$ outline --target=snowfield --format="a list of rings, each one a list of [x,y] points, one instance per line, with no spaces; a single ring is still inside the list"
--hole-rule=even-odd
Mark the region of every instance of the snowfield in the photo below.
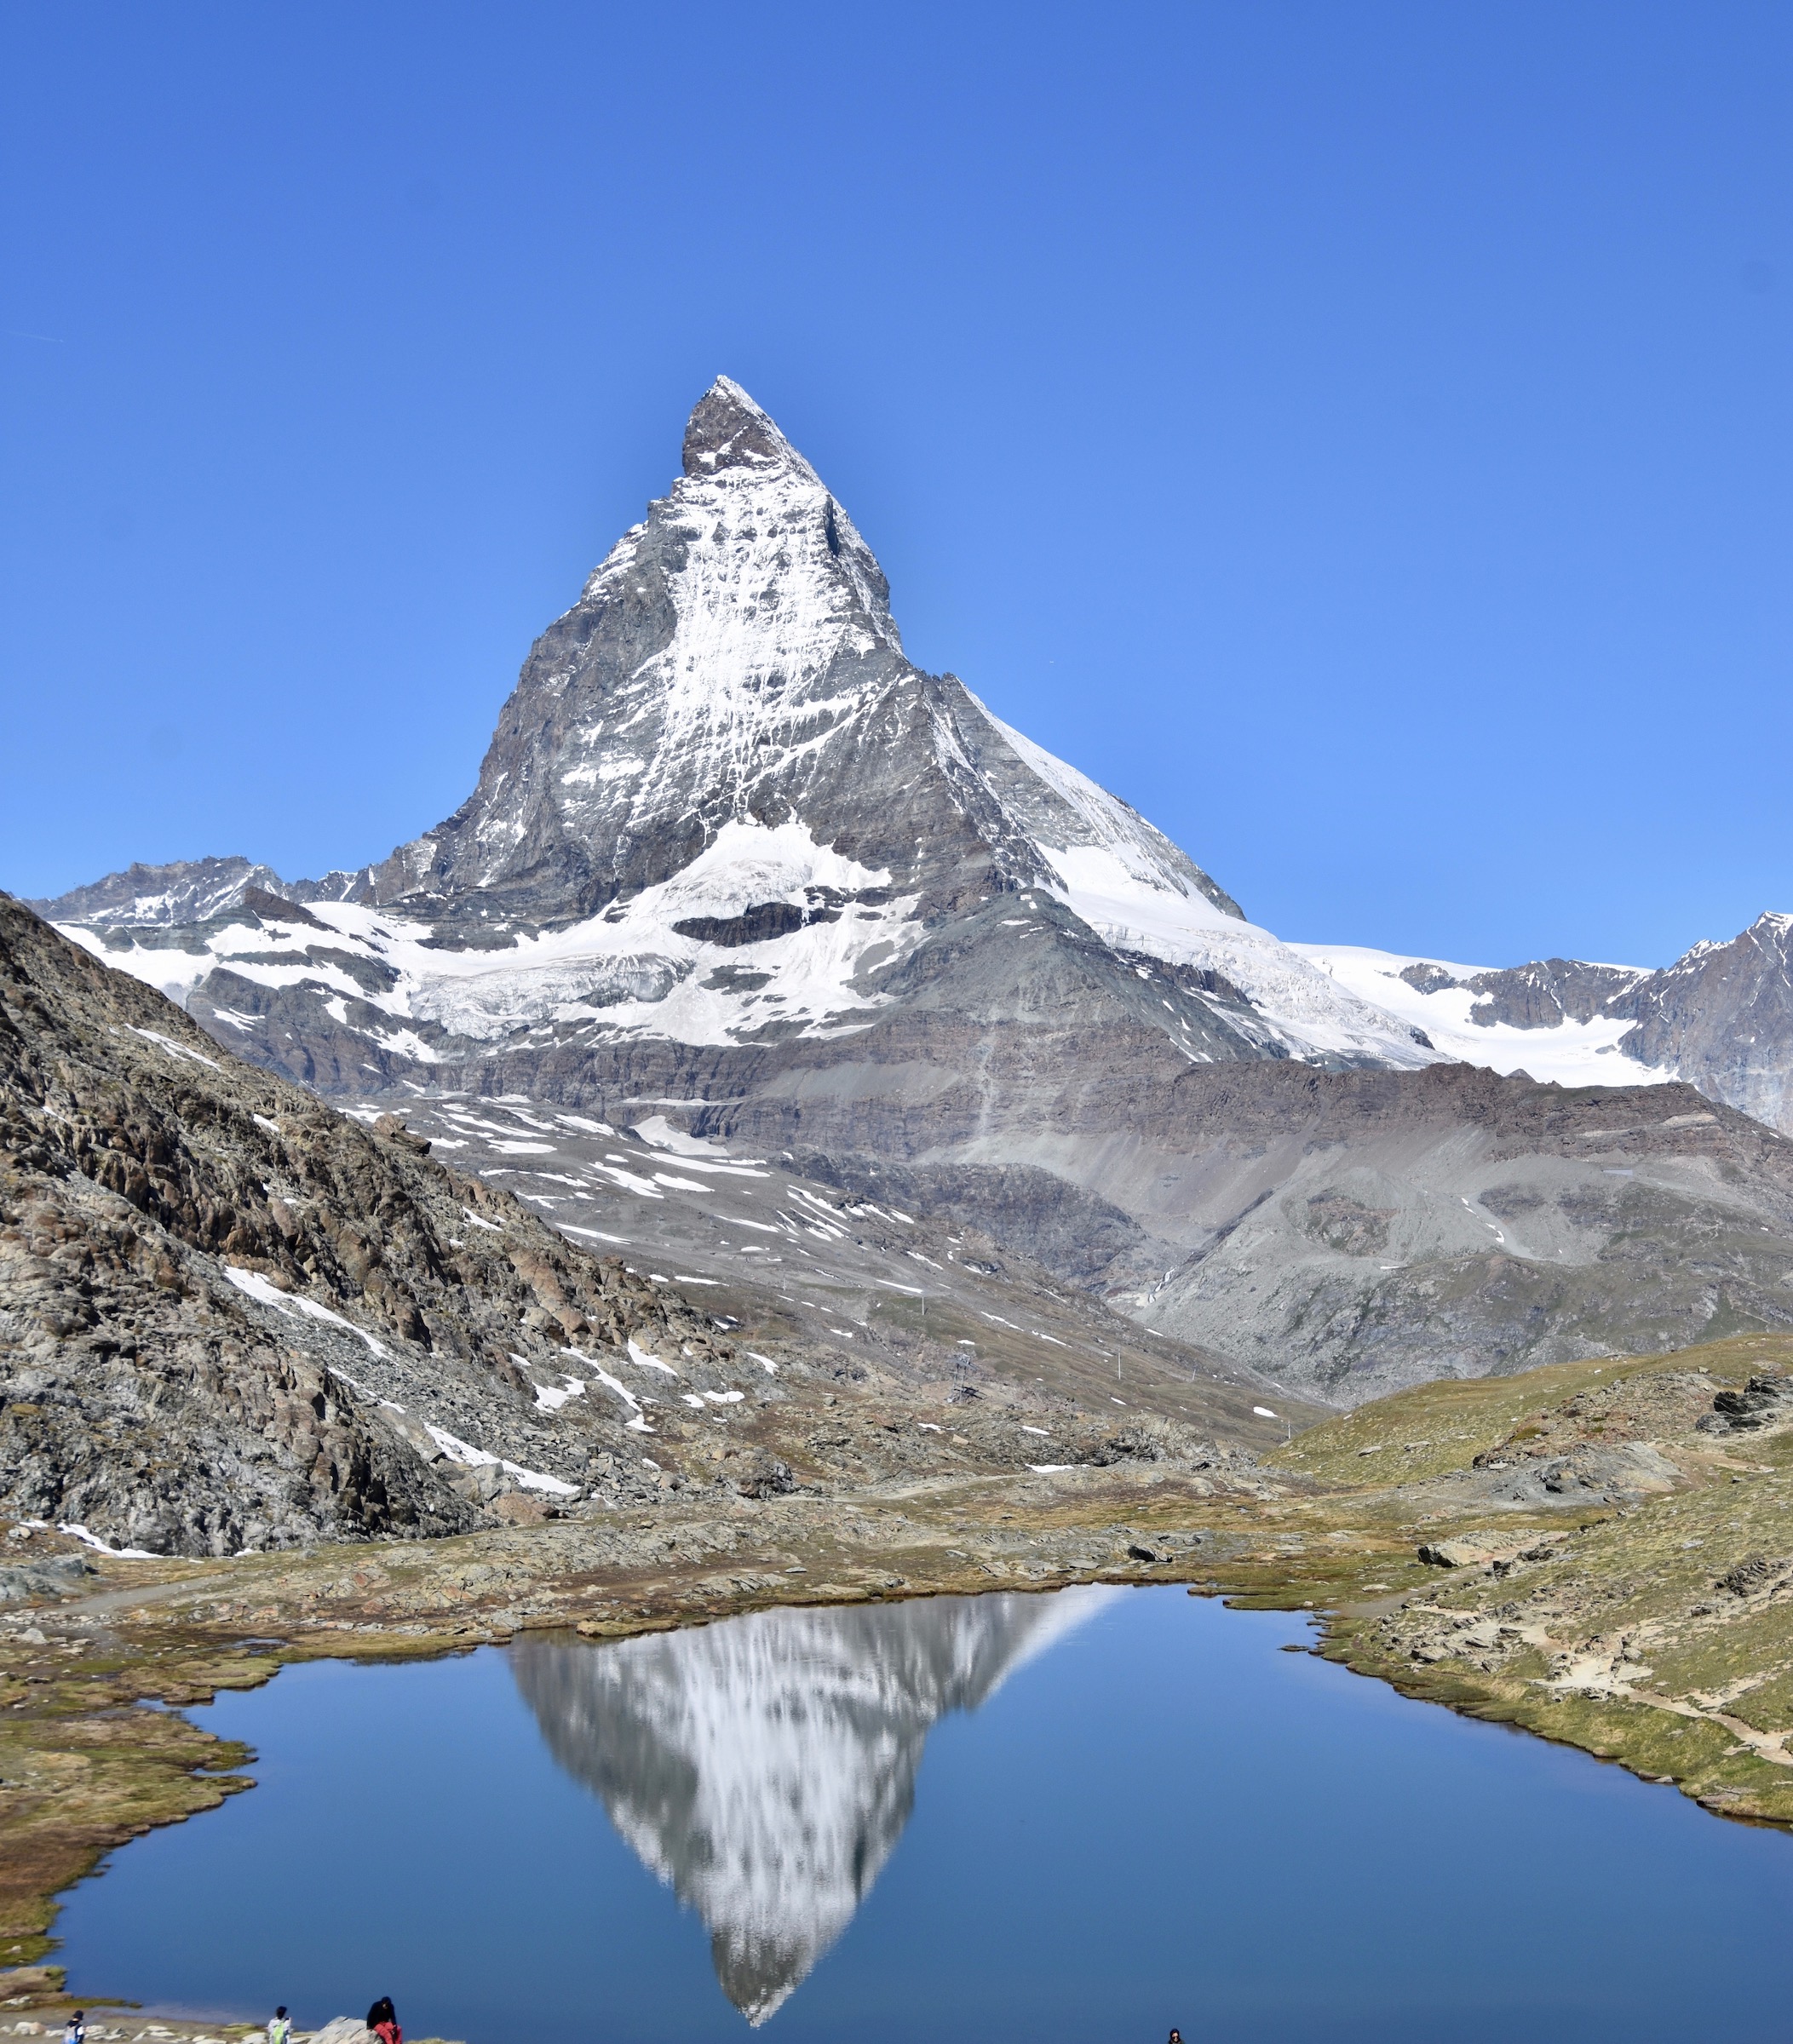
[[[1623,1052],[1621,1041],[1635,1025],[1629,1019],[1603,1018],[1583,1023],[1567,1019],[1553,1027],[1521,1028],[1502,1023],[1481,1024],[1469,1019],[1480,996],[1465,985],[1423,993],[1400,979],[1401,973],[1417,965],[1438,965],[1454,979],[1465,979],[1494,968],[1392,954],[1365,947],[1303,944],[1287,946],[1351,993],[1425,1032],[1442,1055],[1508,1075],[1522,1071],[1534,1079],[1571,1086],[1661,1084],[1675,1079],[1675,1071],[1643,1065]]]

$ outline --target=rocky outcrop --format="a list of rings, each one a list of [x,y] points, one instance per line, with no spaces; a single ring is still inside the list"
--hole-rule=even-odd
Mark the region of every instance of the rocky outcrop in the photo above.
[[[72,1594],[98,1571],[95,1565],[77,1555],[57,1554],[0,1566],[0,1604]]]
[[[1742,1389],[1726,1389],[1715,1395],[1712,1411],[1697,1422],[1701,1432],[1721,1434],[1756,1431],[1779,1425],[1793,1418],[1793,1376],[1767,1373],[1752,1375]]]
[[[330,2019],[311,2038],[310,2044],[376,2044],[374,2035],[359,2018],[340,2016]]]
[[[590,1432],[536,1424],[534,1369],[559,1370],[570,1343],[616,1353],[633,1339],[720,1364],[727,1347],[683,1301],[577,1250],[503,1194],[446,1170],[397,1125],[371,1132],[292,1086],[236,1064],[158,995],[90,959],[18,905],[0,899],[0,1509],[16,1517],[82,1524],[127,1547],[198,1553],[375,1534],[441,1534],[481,1522],[472,1490],[481,1471],[514,1471],[548,1495],[574,1495],[589,1474]]]

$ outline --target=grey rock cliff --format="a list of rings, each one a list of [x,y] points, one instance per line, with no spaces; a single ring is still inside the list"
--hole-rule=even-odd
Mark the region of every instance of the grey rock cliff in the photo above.
[[[1612,1004],[1612,1013],[1635,1018],[1636,1027],[1621,1041],[1627,1053],[1646,1065],[1674,1071],[1708,1094],[1785,1132],[1793,1133],[1793,915],[1766,914],[1728,944],[1701,944],[1664,971],[1651,974]]]

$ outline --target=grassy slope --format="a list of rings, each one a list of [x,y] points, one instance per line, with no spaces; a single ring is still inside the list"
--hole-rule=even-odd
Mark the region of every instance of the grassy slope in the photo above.
[[[1310,1520],[1366,1520],[1384,1535],[1379,1558],[1353,1542],[1325,1569],[1285,1565],[1283,1582],[1254,1584],[1257,1601],[1289,1603],[1298,1588],[1330,1605],[1325,1652],[1407,1691],[1607,1755],[1731,1814],[1793,1823],[1793,1759],[1783,1748],[1793,1717],[1793,1427],[1714,1438],[1692,1427],[1715,1391],[1760,1371],[1793,1369],[1793,1340],[1751,1335],[1646,1361],[1555,1365],[1513,1378],[1436,1384],[1399,1393],[1304,1435],[1273,1459],[1318,1481]],[[1497,1505],[1477,1495],[1476,1456],[1522,1467],[1526,1457],[1639,1444],[1658,1449],[1681,1473],[1675,1486],[1624,1504],[1532,1506]],[[1440,1570],[1417,1562],[1417,1544],[1468,1536],[1497,1551],[1526,1547],[1527,1531],[1559,1536],[1528,1543],[1536,1557]],[[1757,1557],[1773,1565],[1737,1589],[1720,1581]]]

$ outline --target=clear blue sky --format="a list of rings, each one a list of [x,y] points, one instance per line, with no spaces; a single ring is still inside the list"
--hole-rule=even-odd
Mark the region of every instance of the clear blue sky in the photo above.
[[[7,5],[0,63],[5,589],[0,610],[0,886],[37,895],[129,862],[241,850],[293,876],[378,857],[459,803],[529,642],[675,470],[684,414],[717,370],[743,381],[817,463],[885,562],[910,652],[1140,806],[1279,933],[1501,963],[1555,951],[1654,963],[1793,899],[1787,793],[1793,653],[1793,8],[1687,4],[989,6],[203,5],[150,6]]]

